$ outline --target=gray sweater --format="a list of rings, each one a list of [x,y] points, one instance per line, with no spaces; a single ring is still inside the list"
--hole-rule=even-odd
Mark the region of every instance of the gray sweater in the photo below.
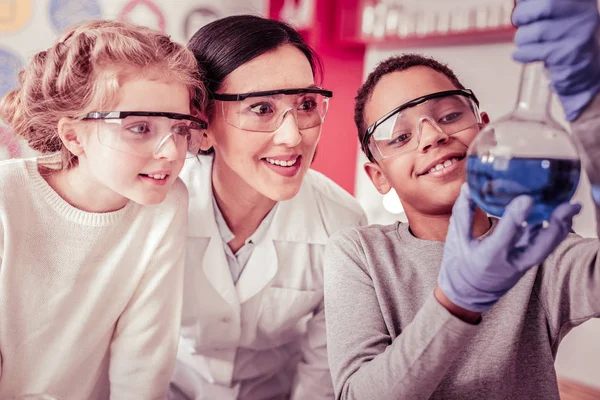
[[[444,243],[418,239],[411,234],[406,223],[396,223],[388,226],[377,225],[343,231],[333,237],[326,251],[325,268],[325,300],[329,361],[337,399],[382,400],[407,399],[559,399],[554,362],[559,343],[572,328],[591,318],[600,316],[600,242],[596,239],[585,239],[572,233],[541,266],[532,268],[511,291],[482,316],[482,321],[477,325],[468,324],[450,314],[433,296],[442,259]],[[600,177],[600,165],[594,166],[593,155],[600,155],[600,97],[597,98],[572,126],[573,132],[586,153],[581,156],[590,177]]]

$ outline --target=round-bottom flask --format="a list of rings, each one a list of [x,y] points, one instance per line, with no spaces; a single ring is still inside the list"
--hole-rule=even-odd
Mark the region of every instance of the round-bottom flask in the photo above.
[[[526,221],[529,224],[541,224],[548,221],[553,211],[559,204],[570,201],[576,190],[580,177],[580,158],[568,132],[551,117],[550,110],[552,95],[541,63],[524,65],[522,73],[518,101],[515,109],[509,114],[486,126],[478,135],[469,148],[467,155],[467,181],[476,204],[488,214],[499,217],[503,215],[506,206],[516,197],[524,194],[533,197],[534,205]]]

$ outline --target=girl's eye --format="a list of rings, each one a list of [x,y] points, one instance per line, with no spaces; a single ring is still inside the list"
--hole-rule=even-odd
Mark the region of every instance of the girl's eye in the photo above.
[[[140,123],[138,124],[132,125],[127,128],[130,131],[137,134],[145,134],[149,133],[150,130],[148,124],[144,123]]]

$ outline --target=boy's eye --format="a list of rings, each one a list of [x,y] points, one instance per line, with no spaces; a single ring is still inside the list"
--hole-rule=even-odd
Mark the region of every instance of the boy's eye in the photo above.
[[[388,145],[402,145],[406,143],[411,137],[411,133],[401,133],[396,136],[391,140],[389,141]]]
[[[445,123],[453,122],[454,121],[460,118],[462,114],[461,112],[452,112],[448,114],[447,114],[440,119],[440,122]]]

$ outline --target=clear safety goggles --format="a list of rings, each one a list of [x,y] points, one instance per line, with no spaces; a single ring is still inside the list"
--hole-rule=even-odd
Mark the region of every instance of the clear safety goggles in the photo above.
[[[383,159],[400,155],[410,152],[418,148],[424,124],[429,124],[439,132],[448,135],[452,135],[470,128],[482,122],[478,107],[479,103],[472,91],[468,89],[458,89],[429,94],[410,101],[394,109],[379,119],[367,129],[362,141],[361,146],[370,159]]]
[[[199,118],[184,114],[163,112],[127,111],[114,111],[110,112],[90,112],[80,120],[92,120],[97,121],[97,136],[100,143],[106,146],[121,152],[141,157],[158,157],[166,146],[174,146],[175,154],[170,156],[179,159],[191,158],[198,155],[202,136],[207,127],[207,123]]]
[[[303,88],[299,89],[288,89],[265,91],[241,94],[212,94],[212,98],[221,102],[217,105],[221,110],[226,123],[242,130],[260,132],[274,132],[281,126],[286,116],[291,113],[295,118],[299,130],[314,128],[322,124],[327,113],[329,100],[333,95],[331,91],[315,88]]]

